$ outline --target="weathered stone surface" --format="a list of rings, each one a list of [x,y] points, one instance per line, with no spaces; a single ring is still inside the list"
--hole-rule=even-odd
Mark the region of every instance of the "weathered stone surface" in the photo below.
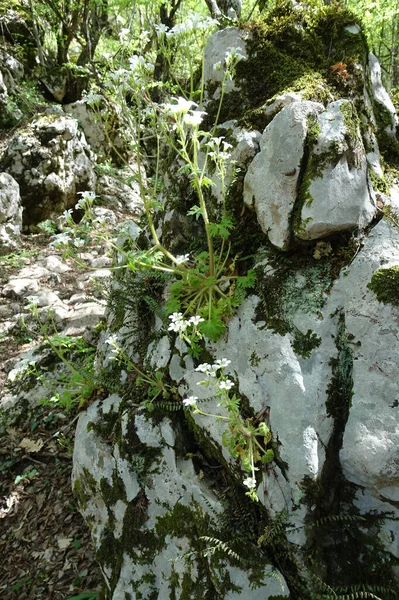
[[[386,122],[385,127],[386,132],[394,136],[398,125],[398,117],[394,106],[390,97],[382,83],[381,76],[381,66],[375,54],[369,53],[368,65],[369,67],[371,87],[371,91],[373,98],[377,105],[374,109],[374,111],[378,110],[382,112],[381,120]]]
[[[0,15],[0,24],[2,36],[9,42],[12,44],[24,44],[32,46],[35,43],[32,31],[32,25],[29,10],[29,5],[25,0],[21,0],[17,11],[14,6],[7,9]]]
[[[299,197],[303,204],[300,216],[300,222],[294,225],[296,237],[303,240],[318,239],[342,231],[366,227],[374,217],[376,209],[371,184],[368,177],[366,156],[359,128],[356,122],[356,109],[350,101],[340,100],[328,105],[327,110],[319,115],[316,126],[317,142],[313,147],[304,174]]]
[[[18,181],[20,187],[21,201],[24,208],[23,220],[24,230],[30,230],[38,223],[47,219],[56,219],[66,209],[73,207],[79,199],[79,192],[94,191],[96,177],[94,171],[93,156],[83,134],[79,132],[77,121],[67,116],[51,115],[42,115],[33,119],[26,129],[19,130],[10,141],[2,161],[2,167]]]
[[[143,203],[138,183],[134,181],[128,185],[119,179],[108,175],[99,176],[97,183],[97,194],[101,201],[114,210],[126,210],[136,215],[143,213]]]
[[[272,102],[267,104],[264,110],[265,115],[270,117],[279,111],[286,106],[294,102],[298,102],[302,101],[302,96],[299,94],[291,92],[286,93],[276,97]]]
[[[12,177],[6,173],[0,173],[0,255],[8,253],[17,250],[22,224],[22,210],[18,183]]]
[[[97,161],[102,162],[110,157],[116,165],[125,166],[124,160],[128,160],[131,153],[130,144],[131,140],[123,135],[123,127],[119,122],[119,118],[116,112],[106,117],[103,116],[103,107],[98,107],[94,111],[85,100],[81,100],[64,106],[64,109],[67,114],[78,120],[80,128],[83,130],[86,140],[97,156]],[[108,114],[110,110],[108,106],[107,110]]]
[[[308,128],[309,116],[315,117],[323,108],[321,104],[310,102],[293,102],[282,109],[274,118],[264,131],[260,143],[260,151],[249,166],[244,182],[244,202],[249,206],[254,205],[258,221],[262,229],[268,236],[271,242],[280,249],[286,250],[289,245],[291,234],[290,226],[292,213],[297,196],[297,186]]]
[[[246,46],[246,41],[248,38],[248,33],[234,27],[229,27],[215,33],[210,39],[205,49],[204,58],[204,77],[205,85],[211,98],[216,99],[220,97],[220,85],[225,76],[225,65],[226,53],[233,49],[237,49],[243,57],[243,61],[247,57]],[[226,93],[236,90],[237,88],[233,80],[227,80],[225,83],[225,89]],[[209,92],[212,87],[212,93]]]
[[[264,600],[276,595],[287,596],[287,588],[282,577],[283,588],[273,575],[273,569],[266,563],[262,569],[264,581],[256,590],[250,583],[251,571],[232,563],[225,557],[201,556],[200,551],[191,555],[188,562],[186,555],[196,543],[201,548],[200,535],[210,536],[224,508],[208,484],[196,473],[192,459],[181,457],[178,449],[182,432],[177,424],[166,417],[155,426],[144,414],[124,411],[121,424],[122,438],[132,434],[136,441],[131,444],[131,456],[121,453],[116,445],[112,449],[95,429],[100,425],[105,415],[109,418],[118,413],[122,399],[114,394],[104,401],[96,402],[79,418],[74,453],[73,483],[82,504],[82,512],[85,518],[93,522],[92,535],[97,550],[102,557],[101,565],[112,600],[122,600],[126,594],[133,598],[155,598],[163,600],[186,593],[194,600],[202,600],[207,594],[217,590],[218,597],[233,600],[244,597],[250,600]],[[104,493],[107,489],[111,493],[105,500]],[[224,579],[224,572],[229,574],[228,580]],[[112,534],[109,528],[112,517]],[[117,485],[119,495],[114,495]]]
[[[79,124],[85,135],[86,140],[93,150],[100,156],[103,152],[108,144],[104,130],[104,124],[100,121],[100,117],[90,108],[86,102],[81,100],[71,104],[65,105],[64,109],[67,114],[78,120]]]
[[[333,298],[345,298],[346,326],[352,338],[353,358],[353,391],[352,404],[345,430],[340,456],[345,475],[351,481],[364,488],[364,493],[394,505],[399,499],[399,418],[398,413],[399,385],[395,358],[399,350],[399,335],[398,328],[399,310],[396,305],[379,303],[374,292],[367,288],[374,272],[399,264],[399,231],[381,221],[366,240],[364,248],[348,271],[348,275],[334,291]],[[393,289],[392,303],[398,302]],[[397,555],[399,550],[399,538],[396,537]]]
[[[18,82],[22,80],[24,73],[24,68],[21,62],[13,56],[4,50],[5,49],[0,48],[0,70],[3,74],[5,84],[10,92],[14,91],[15,82]]]

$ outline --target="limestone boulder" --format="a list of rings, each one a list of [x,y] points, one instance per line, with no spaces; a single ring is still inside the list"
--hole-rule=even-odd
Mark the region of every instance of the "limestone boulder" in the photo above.
[[[297,189],[309,126],[310,118],[315,118],[324,109],[321,104],[307,101],[303,102],[295,101],[282,108],[263,132],[260,142],[260,151],[250,164],[244,182],[244,202],[249,206],[254,206],[257,218],[263,232],[267,234],[272,244],[281,249],[286,250],[289,246],[291,235],[291,222],[292,214],[297,197]]]
[[[206,88],[208,91],[208,99],[218,99],[220,96],[220,88],[221,84],[225,79],[225,66],[226,54],[232,51],[236,51],[241,55],[243,60],[247,58],[246,44],[249,34],[235,27],[229,27],[215,33],[210,39],[205,49],[204,58],[204,80]],[[225,80],[225,92],[227,93],[238,89],[235,83],[232,79]]]
[[[302,204],[299,220],[294,223],[294,232],[297,238],[303,240],[313,240],[346,230],[362,229],[368,225],[374,217],[376,210],[371,184],[368,177],[366,155],[357,119],[356,109],[350,101],[340,100],[328,105],[327,109],[319,115],[312,132],[317,138],[315,144],[311,144],[310,155],[305,168],[298,201]]]
[[[17,250],[19,246],[19,242],[22,223],[22,211],[19,187],[18,183],[8,173],[0,173],[0,255],[6,254]]]
[[[389,290],[389,268],[399,266],[399,232],[382,220],[366,241],[364,249],[349,271],[345,281],[346,295],[343,282],[335,293],[346,296],[346,322],[353,350],[353,391],[352,404],[345,430],[340,456],[345,475],[351,481],[364,488],[370,499],[377,498],[395,507],[399,499],[399,419],[398,415],[399,389],[395,357],[399,349],[397,290],[391,287],[391,301],[379,302],[376,293],[368,287],[375,272],[381,275],[381,285],[384,290],[384,276]],[[397,555],[399,556],[399,542],[397,538]]]
[[[20,61],[10,54],[3,48],[0,48],[0,69],[3,73],[4,79],[7,86],[9,90],[12,90],[15,83],[21,81],[24,75],[24,69],[23,65]]]
[[[20,44],[27,43],[33,46],[34,42],[34,37],[32,31],[32,23],[29,11],[29,3],[23,0],[11,7],[10,5],[6,10],[1,10],[0,15],[0,24],[2,35],[10,44]]]
[[[164,418],[157,424],[152,423],[144,414],[124,408],[122,399],[115,394],[102,401],[97,401],[79,418],[74,453],[73,484],[84,518],[92,524],[92,536],[110,597],[114,600],[125,598],[156,598],[160,600],[186,596],[196,600],[200,600],[217,591],[218,598],[233,600],[244,597],[250,600],[264,600],[273,597],[287,597],[288,591],[284,579],[268,562],[258,567],[248,561],[238,564],[234,557],[205,550],[215,544],[219,524],[223,520],[224,506],[209,484],[196,469],[194,459],[181,453],[183,432],[175,420]],[[121,418],[121,445],[110,446],[102,426],[104,418],[110,421]],[[192,552],[194,545],[198,551]]]
[[[374,113],[380,113],[375,115],[379,126],[383,125],[387,133],[393,136],[395,136],[398,125],[398,117],[392,101],[388,93],[382,83],[381,72],[381,66],[375,54],[369,53],[368,62],[368,66],[370,75],[371,93],[372,98],[374,101]]]
[[[67,116],[56,114],[46,114],[35,117],[26,128],[18,130],[9,142],[1,163],[2,168],[10,174],[19,184],[22,204],[24,208],[23,225],[25,231],[32,231],[38,223],[48,219],[56,219],[66,209],[73,208],[79,198],[79,192],[94,191],[96,179],[94,168],[94,156],[83,135],[79,130],[77,120]]]
[[[65,112],[73,118],[77,119],[88,143],[98,158],[98,162],[102,162],[108,158],[112,158],[113,162],[120,166],[124,166],[124,160],[127,160],[131,153],[130,146],[130,139],[123,135],[123,126],[119,123],[119,119],[115,110],[110,114],[111,109],[107,107],[107,114],[104,114],[103,107],[99,107],[95,110],[88,104],[86,100],[80,100],[64,106]]]

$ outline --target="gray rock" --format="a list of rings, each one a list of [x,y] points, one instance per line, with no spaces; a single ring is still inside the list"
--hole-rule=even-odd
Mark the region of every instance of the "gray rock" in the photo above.
[[[20,82],[24,75],[24,68],[21,62],[2,48],[0,48],[0,69],[3,74],[5,84],[10,92],[13,92],[15,87],[15,82]]]
[[[3,289],[3,294],[7,297],[22,297],[27,295],[32,292],[37,292],[39,289],[39,285],[37,280],[28,278],[17,278],[9,281]]]
[[[61,261],[59,257],[55,255],[51,255],[43,259],[43,264],[46,269],[53,273],[60,274],[70,271],[72,269],[67,265]]]
[[[98,157],[99,163],[105,160],[109,157],[113,158],[116,164],[122,163],[120,155],[126,159],[129,155],[129,143],[123,136],[122,128],[117,126],[118,120],[118,116],[115,110],[112,117],[102,118],[102,108],[97,106],[97,110],[93,110],[84,99],[64,106],[65,112],[74,118],[78,120],[79,124],[85,135],[86,140]],[[106,108],[109,112],[109,107]],[[109,123],[112,122],[112,127]]]
[[[141,413],[124,412],[121,420],[122,438],[134,430],[138,444],[133,465],[126,455],[122,458],[118,445],[111,448],[95,431],[95,425],[101,423],[103,416],[118,412],[122,399],[114,394],[103,402],[97,401],[79,418],[74,451],[73,483],[78,497],[89,500],[82,504],[82,515],[93,523],[92,535],[96,549],[104,553],[108,546],[109,556],[103,560],[101,566],[112,600],[121,600],[127,594],[135,598],[153,596],[161,600],[167,600],[189,588],[192,600],[202,600],[209,590],[219,590],[219,597],[228,600],[244,597],[249,600],[264,600],[279,594],[288,595],[287,587],[281,575],[265,562],[263,573],[264,581],[255,590],[250,581],[250,570],[246,571],[241,565],[233,564],[223,556],[218,561],[218,569],[210,569],[211,578],[200,563],[213,564],[211,553],[203,558],[195,553],[190,555],[190,561],[184,560],[200,534],[211,536],[223,509],[210,487],[196,472],[191,458],[182,459],[178,452],[179,428],[166,417],[155,426]],[[118,563],[111,548],[127,535],[127,528],[132,539],[138,540],[124,549]],[[119,498],[110,501],[105,499],[103,491],[114,487],[118,481]],[[222,592],[221,587],[225,571],[229,574],[231,583],[239,588]],[[136,514],[139,510],[142,517],[137,521],[129,521],[125,516]],[[143,448],[155,458],[144,463]],[[109,528],[111,517],[113,523],[112,528],[114,540],[110,547]],[[154,542],[150,547],[142,539]],[[283,589],[276,577],[281,577]]]
[[[284,250],[288,249],[291,233],[290,226],[292,213],[297,196],[297,186],[308,128],[309,116],[314,117],[323,110],[323,105],[311,102],[293,102],[282,109],[274,118],[264,131],[260,143],[260,151],[251,162],[244,180],[244,202],[249,206],[254,205],[258,221],[264,233],[268,235],[270,241],[279,248]]]
[[[139,187],[138,182],[134,181],[128,185],[118,178],[107,175],[102,175],[97,182],[97,194],[105,204],[114,210],[127,210],[136,215],[142,214],[143,210],[143,203]]]
[[[10,141],[2,160],[2,167],[19,182],[22,204],[24,208],[23,221],[25,230],[32,230],[36,224],[47,219],[55,220],[65,209],[72,208],[79,199],[79,191],[94,191],[96,177],[94,171],[93,156],[83,134],[79,132],[77,121],[67,116],[49,115],[39,115],[24,129],[18,131]]]
[[[265,106],[264,112],[266,116],[270,116],[276,113],[286,106],[295,102],[299,102],[303,100],[301,94],[290,92],[285,93],[285,94],[278,96],[270,103]]]
[[[317,142],[313,147],[306,167],[300,192],[303,204],[299,224],[295,224],[295,234],[297,238],[304,240],[318,239],[342,231],[366,227],[374,217],[376,209],[367,172],[367,160],[359,128],[356,125],[356,110],[353,104],[346,100],[339,100],[328,105],[327,110],[320,114],[317,121],[318,131]]]
[[[63,106],[65,111],[65,112],[77,120],[85,135],[86,140],[93,150],[100,156],[104,153],[105,148],[108,144],[104,130],[104,123],[99,119],[102,118],[93,111],[84,100]]]
[[[215,33],[210,39],[205,49],[204,56],[204,80],[206,88],[210,89],[210,84],[212,86],[217,85],[216,91],[213,91],[212,98],[216,99],[220,97],[220,85],[224,79],[225,75],[225,63],[226,53],[233,49],[237,49],[244,58],[247,58],[246,44],[249,34],[235,27],[229,27]],[[237,89],[234,81],[228,80],[225,84],[225,88],[226,94]]]
[[[345,298],[346,326],[353,339],[353,391],[352,404],[345,430],[341,454],[341,462],[347,478],[365,489],[364,493],[396,506],[399,499],[399,417],[398,412],[399,386],[395,356],[399,350],[399,335],[397,326],[399,309],[395,306],[378,302],[374,292],[366,288],[376,270],[399,264],[399,232],[381,220],[365,241],[364,248],[352,265],[345,280],[341,280],[334,291],[334,298]]]
[[[384,116],[388,115],[390,119],[391,123],[384,129],[393,136],[396,134],[398,123],[398,117],[394,106],[390,97],[382,83],[381,76],[381,66],[375,54],[369,53],[369,59],[368,63],[370,75],[371,91],[373,98],[378,107],[374,107],[374,111],[379,110],[383,112]]]
[[[15,251],[19,248],[20,235],[22,224],[22,210],[18,183],[8,173],[0,173],[0,255],[6,254]]]
[[[86,328],[95,326],[105,314],[105,306],[96,302],[87,302],[82,304],[73,304],[73,307],[65,314],[66,326],[64,331],[65,335],[71,335],[75,336],[83,334]]]

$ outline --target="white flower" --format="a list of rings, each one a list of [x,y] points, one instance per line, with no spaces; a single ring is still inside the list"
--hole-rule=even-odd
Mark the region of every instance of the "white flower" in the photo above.
[[[189,325],[188,321],[183,319],[183,317],[182,313],[174,313],[168,317],[172,321],[168,327],[168,331],[173,331],[179,334],[180,334],[184,333]]]
[[[191,396],[183,400],[183,405],[186,406],[195,406],[198,399],[199,398],[195,396]]]
[[[169,112],[173,114],[182,114],[189,113],[187,112],[198,105],[194,102],[181,97],[180,97],[176,99],[178,104],[166,104],[164,107],[165,111]]]
[[[205,319],[199,316],[193,316],[189,319],[189,323],[195,325],[193,326],[197,326],[200,322],[204,322],[205,320]]]
[[[118,340],[117,335],[118,334],[112,334],[108,336],[108,337],[105,341],[105,343],[110,345],[114,346],[116,345]]]
[[[174,312],[173,314],[169,316],[169,320],[170,318],[172,322],[181,321],[183,318],[183,314],[180,312]]]
[[[72,209],[68,209],[63,212],[61,216],[58,217],[59,220],[64,220],[68,223],[72,223],[73,222],[72,213],[73,212]]]
[[[243,484],[250,489],[252,489],[256,487],[256,479],[252,477],[247,477],[247,478],[243,480]]]
[[[73,245],[78,248],[81,247],[85,246],[86,243],[84,239],[80,238],[75,238],[73,241]]]
[[[231,360],[224,358],[223,358],[215,361],[215,364],[218,365],[219,368],[226,368],[230,363],[231,365]]]
[[[167,34],[169,30],[169,28],[165,25],[161,23],[162,24],[159,24],[155,25],[155,29],[158,37],[159,37],[164,34]]]
[[[202,363],[204,364],[200,364],[195,370],[196,372],[200,372],[205,373],[208,371],[211,366],[211,365],[207,363]]]
[[[129,60],[130,68],[133,72],[140,69],[140,68],[144,68],[146,66],[146,62],[143,56],[133,55]]]
[[[27,296],[26,299],[28,302],[30,306],[37,305],[38,305],[39,301],[39,297],[35,296]]]
[[[179,255],[175,257],[177,264],[182,264],[188,261],[189,259],[189,254],[184,254],[186,255]]]
[[[49,244],[57,248],[64,245],[68,245],[71,240],[71,236],[64,232],[56,235],[54,241]]]
[[[242,49],[238,47],[234,48],[233,46],[226,51],[225,56],[225,60],[227,64],[232,62],[233,61],[238,62],[242,60],[246,60],[246,55],[245,57],[242,53]]]
[[[188,124],[186,125],[196,126],[200,125],[203,119],[203,115],[206,115],[207,113],[203,111],[195,110],[197,111],[191,111],[188,113],[184,114],[183,119],[184,123]]]
[[[218,386],[220,390],[230,390],[234,385],[234,384],[231,380],[227,379],[226,381],[222,381],[218,383]]]
[[[119,39],[121,42],[125,41],[128,36],[129,36],[130,30],[127,28],[122,28],[119,34]]]

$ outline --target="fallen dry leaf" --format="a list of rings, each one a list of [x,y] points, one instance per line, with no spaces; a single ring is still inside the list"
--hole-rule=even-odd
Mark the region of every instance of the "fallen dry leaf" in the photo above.
[[[73,540],[72,538],[62,538],[57,540],[58,547],[61,549],[65,549],[70,546]]]
[[[23,438],[23,439],[18,446],[24,449],[29,453],[33,453],[37,452],[42,448],[44,444],[43,440],[39,439],[37,441],[31,440],[28,438]]]
[[[15,512],[17,505],[18,507],[19,497],[18,493],[14,492],[9,495],[10,496],[2,500],[2,503],[6,505],[0,508],[0,518],[4,518],[5,517],[11,512],[15,505],[14,513]]]

